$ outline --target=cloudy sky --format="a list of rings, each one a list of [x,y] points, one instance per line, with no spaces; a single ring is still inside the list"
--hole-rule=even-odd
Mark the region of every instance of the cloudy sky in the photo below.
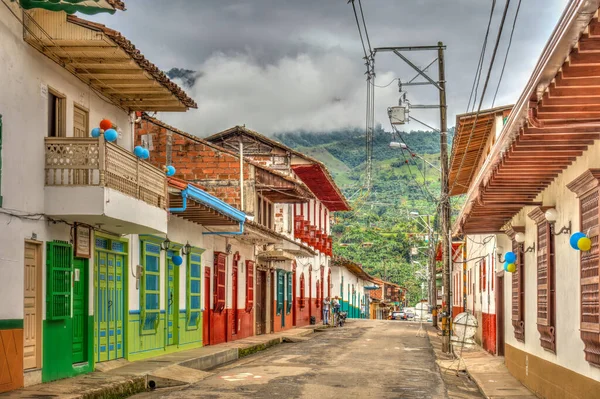
[[[157,116],[195,135],[204,136],[241,123],[266,134],[300,129],[325,130],[364,125],[366,92],[362,49],[352,8],[345,0],[126,0],[128,11],[110,15],[97,15],[93,19],[120,31],[142,51],[144,55],[164,70],[176,67],[199,71],[195,87],[186,89],[199,105],[198,109],[179,114],[163,113]],[[465,112],[492,4],[490,0],[362,0],[371,47],[429,45],[442,41],[447,45],[446,70],[450,126],[456,114]],[[506,69],[495,105],[514,103],[526,82],[547,40],[568,0],[523,0]],[[410,80],[416,73],[392,53],[378,53],[375,60],[376,84],[383,87],[395,79]],[[518,0],[512,0],[484,106],[490,106],[504,57]],[[390,130],[386,109],[398,103],[398,86],[395,82],[385,88],[376,88],[375,121]],[[437,91],[431,86],[408,87],[408,97],[414,105],[437,103]],[[496,5],[488,49],[493,47],[505,1],[498,0]],[[437,57],[433,52],[405,53],[415,64],[424,67]],[[438,127],[439,119],[435,110],[413,110],[412,116]],[[405,130],[423,128],[412,121]],[[432,67],[429,71],[436,77],[438,68]]]

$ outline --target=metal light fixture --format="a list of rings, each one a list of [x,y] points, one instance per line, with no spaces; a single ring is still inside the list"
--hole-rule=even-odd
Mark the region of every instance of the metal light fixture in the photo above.
[[[188,241],[185,246],[181,249],[183,255],[187,256],[188,255],[191,253],[192,247],[189,243],[189,241]]]
[[[171,241],[170,241],[167,236],[165,239],[160,245],[161,250],[162,250],[166,251],[170,249]]]
[[[567,226],[563,226],[558,232],[555,232],[555,224],[558,218],[558,213],[555,208],[549,208],[545,213],[545,217],[549,224],[550,224],[550,228],[553,235],[557,236],[563,234],[570,234],[571,232],[571,222],[570,220]]]
[[[505,261],[506,260],[502,259],[502,255],[504,254],[504,248],[500,246],[497,246],[496,249],[496,253],[498,260],[500,263],[504,263]]]

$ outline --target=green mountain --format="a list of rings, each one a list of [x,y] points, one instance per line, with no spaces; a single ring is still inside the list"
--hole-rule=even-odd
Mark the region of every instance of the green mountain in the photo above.
[[[440,191],[439,168],[439,134],[431,131],[414,131],[395,136],[378,126],[373,133],[372,189],[368,192],[365,188],[365,140],[364,129],[350,129],[327,132],[288,132],[275,135],[275,139],[324,163],[352,205],[352,211],[336,213],[332,231],[334,238],[334,249],[337,254],[362,264],[370,274],[395,282],[409,289],[409,302],[414,303],[422,298],[421,287],[425,274],[418,271],[427,265],[427,229],[420,217],[410,216],[408,212],[418,212],[423,215],[434,215]],[[390,141],[404,142],[409,149],[389,148]],[[411,256],[411,248],[416,248],[417,254]],[[453,137],[453,128],[448,136]],[[428,297],[425,290],[423,297]],[[433,216],[430,221],[435,224]]]

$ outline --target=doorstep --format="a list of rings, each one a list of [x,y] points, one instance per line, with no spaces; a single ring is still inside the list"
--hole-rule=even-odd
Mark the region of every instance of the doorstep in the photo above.
[[[492,355],[476,345],[469,345],[462,348],[455,346],[455,353],[460,352],[461,358],[460,360],[449,355],[436,353],[440,368],[448,368],[455,369],[459,372],[466,372],[473,381],[474,381],[485,398],[494,399],[504,398],[525,399],[533,399],[538,398],[515,378],[511,375],[504,363],[504,358]],[[433,342],[438,343],[441,349],[441,338],[440,331],[431,326],[427,326],[427,330],[430,341],[436,346]]]
[[[315,331],[320,326],[310,326],[313,328],[296,328],[277,333],[250,337],[226,343],[171,353],[139,361],[131,362],[122,359],[113,363],[103,371],[98,370],[88,374],[75,377],[32,386],[1,394],[0,398],[29,398],[52,397],[68,399],[86,399],[110,397],[126,397],[146,390],[150,386],[160,387],[184,385],[198,382],[213,374],[208,370],[284,342],[298,342]]]

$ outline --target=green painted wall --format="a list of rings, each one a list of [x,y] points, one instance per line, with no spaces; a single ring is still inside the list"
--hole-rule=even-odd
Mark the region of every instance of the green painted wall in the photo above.
[[[78,364],[74,366],[72,360],[72,319],[52,321],[43,320],[43,337],[42,350],[43,354],[42,375],[42,382],[47,382],[59,379],[68,378],[93,371],[93,345],[87,345],[87,362]],[[91,342],[94,322],[93,316],[87,317],[88,329],[88,342]]]
[[[7,319],[3,320],[0,320],[0,330],[2,330],[23,329],[23,319]]]
[[[186,314],[186,310],[180,310],[179,319],[179,347],[185,346],[186,350],[192,347],[198,347],[202,346],[202,321],[200,317],[199,322],[200,323],[198,328],[192,327],[191,329],[187,327]]]
[[[131,361],[159,355],[164,353],[165,341],[165,313],[161,311],[159,323],[158,327],[155,332],[145,332],[141,335],[141,324],[139,311],[130,311],[128,319],[127,338],[127,359]]]

